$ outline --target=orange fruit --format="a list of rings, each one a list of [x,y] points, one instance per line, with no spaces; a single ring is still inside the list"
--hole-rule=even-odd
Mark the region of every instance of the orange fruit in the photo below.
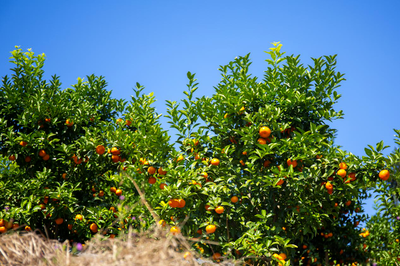
[[[98,231],[98,227],[96,223],[92,223],[89,228],[90,228],[91,232],[93,233],[97,233]]]
[[[244,151],[243,150],[242,155],[247,155],[247,151]]]
[[[18,223],[14,223],[12,226],[12,227],[14,230],[19,228],[19,224]]]
[[[388,170],[383,170],[379,172],[379,178],[384,181],[388,180],[390,176],[390,174]]]
[[[281,178],[276,184],[276,185],[281,186],[284,182],[283,178],[282,180]]]
[[[104,154],[105,152],[105,147],[102,145],[98,145],[96,148],[96,153],[100,155]]]
[[[147,170],[147,172],[151,175],[155,174],[156,172],[156,168],[152,166],[150,166]]]
[[[196,233],[201,235],[202,233],[202,229],[198,229],[196,232]]]
[[[217,252],[215,253],[214,253],[212,257],[214,261],[215,260],[216,261],[221,259],[221,254]]]
[[[176,235],[180,233],[181,232],[179,227],[177,226],[173,226],[172,228],[171,226],[170,232],[174,235]]]
[[[43,155],[43,160],[46,161],[50,159],[50,157],[47,153],[44,157]]]
[[[206,232],[209,234],[211,234],[215,232],[216,230],[216,226],[214,225],[207,225],[206,228]]]
[[[165,227],[166,225],[166,221],[161,219],[158,223],[160,226]]]
[[[111,154],[114,155],[119,155],[120,154],[120,150],[116,147],[112,147],[111,150]]]
[[[0,226],[0,233],[6,233],[7,231],[6,227],[2,226]]]
[[[67,226],[69,230],[72,230],[73,225],[72,224],[68,224],[68,226]]]
[[[0,219],[0,226],[4,226],[5,224],[5,220],[4,219]]]
[[[39,151],[39,156],[42,157],[43,157],[47,154],[44,149],[43,149]]]
[[[14,161],[15,161],[16,158],[15,155],[10,155],[9,158],[9,160]]]
[[[220,164],[220,160],[216,158],[213,158],[211,161],[211,165],[218,166]]]
[[[152,177],[151,176],[148,180],[148,183],[151,184],[155,184],[156,182],[156,178]]]
[[[110,191],[113,193],[117,192],[116,191],[116,188],[114,187],[110,187]]]
[[[292,165],[294,169],[297,165],[297,161],[295,160],[291,161],[293,160],[289,159],[287,160],[287,164],[288,166]]]
[[[122,194],[122,190],[121,189],[117,189],[115,193],[117,196],[121,196]]]
[[[286,254],[284,253],[280,253],[279,256],[284,260],[288,259],[287,258]]]
[[[269,128],[265,126],[264,126],[259,129],[259,133],[260,137],[265,139],[269,137],[271,133],[271,132],[270,128]]]
[[[178,206],[176,207],[181,208],[185,207],[186,203],[184,199],[178,199],[177,202],[178,202]]]
[[[346,206],[350,206],[352,202],[350,201],[352,200],[348,200],[345,204]]]
[[[166,171],[164,171],[161,166],[158,170],[158,174],[160,175],[164,175],[168,172]]]
[[[115,121],[118,123],[124,122],[123,121],[123,119],[120,118]]]
[[[271,163],[271,161],[267,160],[265,161],[264,161],[263,165],[265,168],[269,166]]]
[[[68,127],[72,127],[74,123],[72,120],[68,119],[66,120],[66,124]]]
[[[240,160],[240,164],[243,166],[245,166],[245,164],[243,160]]]
[[[307,249],[307,245],[303,245],[303,247],[302,245],[303,249]]]
[[[49,123],[51,120],[50,118],[45,118],[45,122]]]
[[[127,119],[126,121],[125,121],[127,126],[130,126],[132,122],[131,121]]]
[[[25,231],[31,231],[32,230],[30,226],[25,226],[24,230],[25,228]]]
[[[342,169],[339,169],[337,173],[337,174],[343,178],[345,177],[347,173],[346,174],[346,170]]]
[[[104,191],[100,190],[98,194],[99,197],[103,197],[104,195]]]
[[[31,161],[31,157],[30,156],[26,156],[25,158],[25,162],[27,162],[27,163]]]
[[[333,185],[329,182],[328,181],[325,185],[326,189],[331,190],[333,189]]]
[[[209,211],[210,205],[205,205],[206,212],[207,211]]]
[[[183,155],[179,155],[177,159],[177,162],[183,161],[184,159]]]
[[[26,147],[28,143],[25,141],[21,141],[20,144],[22,147]]]
[[[159,185],[160,189],[164,189],[167,185],[164,183],[162,183]]]
[[[351,173],[347,176],[349,176],[350,179],[351,177],[350,181],[355,181],[356,179],[355,175],[357,175],[355,173]]]
[[[64,219],[62,218],[57,218],[55,221],[57,225],[61,225],[63,223]]]
[[[263,138],[258,138],[257,142],[259,142],[257,143],[263,145],[267,144],[267,140]]]
[[[83,220],[83,216],[81,214],[77,214],[75,218],[75,220]]]
[[[168,202],[169,206],[172,208],[177,208],[179,205],[178,201],[176,200],[178,199],[170,199]]]
[[[223,206],[219,206],[215,208],[215,212],[219,214],[222,214],[224,211],[224,207]]]
[[[115,238],[115,234],[110,234],[110,238],[114,239]]]
[[[120,156],[116,155],[112,155],[111,158],[114,163],[115,161],[115,163],[120,161]]]
[[[347,169],[347,167],[346,163],[342,162],[339,164],[339,168],[345,170]]]
[[[231,196],[231,202],[233,203],[237,203],[238,201],[238,197],[237,196],[233,196],[232,198]]]

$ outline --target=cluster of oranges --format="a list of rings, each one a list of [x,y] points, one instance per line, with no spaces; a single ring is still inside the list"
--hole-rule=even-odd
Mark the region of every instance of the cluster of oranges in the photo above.
[[[186,204],[186,201],[183,199],[170,199],[168,202],[169,206],[172,208],[184,208]]]

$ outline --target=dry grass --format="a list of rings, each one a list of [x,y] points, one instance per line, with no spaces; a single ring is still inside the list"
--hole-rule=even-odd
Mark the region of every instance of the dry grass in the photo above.
[[[76,266],[129,265],[150,265],[154,266],[161,265],[173,265],[175,266],[184,265],[188,266],[193,265],[216,265],[212,262],[205,259],[196,260],[197,254],[191,251],[193,255],[192,259],[186,260],[183,257],[183,252],[188,250],[189,246],[188,242],[182,237],[172,237],[164,234],[166,230],[162,231],[156,228],[140,235],[132,233],[113,239],[101,239],[99,235],[88,242],[80,253],[74,254],[67,242],[61,243],[55,240],[49,240],[35,233],[13,234],[7,234],[0,237],[0,266],[5,265],[30,265],[63,266],[72,265]],[[217,265],[232,265],[234,263],[225,261]]]

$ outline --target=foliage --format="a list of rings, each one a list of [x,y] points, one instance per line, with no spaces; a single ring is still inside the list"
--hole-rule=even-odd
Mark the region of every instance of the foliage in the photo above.
[[[392,168],[399,160],[399,151],[385,158],[383,142],[365,149],[366,155],[361,158],[334,145],[335,130],[328,122],[343,118],[343,112],[333,109],[340,96],[337,90],[344,78],[336,69],[336,56],[313,57],[313,65],[303,66],[299,56],[285,56],[278,42],[269,51],[268,67],[262,80],[249,74],[249,54],[220,67],[222,79],[212,96],[195,98],[198,84],[193,73],[188,73],[188,88],[181,103],[167,100],[169,124],[177,131],[177,140],[174,144],[159,122],[160,117],[152,106],[155,100],[154,94],[144,95],[142,86],[138,83],[130,101],[111,99],[103,77],[88,76],[86,81],[79,79],[72,89],[62,90],[58,77],[54,76],[50,82],[43,80],[44,55],[35,56],[31,51],[24,53],[19,49],[12,52],[13,72],[11,79],[4,77],[0,93],[0,149],[3,155],[0,180],[2,206],[8,206],[0,214],[6,220],[49,232],[51,238],[85,241],[98,231],[89,227],[95,222],[100,232],[111,237],[130,227],[141,231],[162,218],[161,225],[168,224],[173,232],[197,239],[193,247],[219,261],[223,257],[245,258],[247,262],[257,265],[273,263],[279,265],[365,262],[369,257],[379,261],[378,251],[370,252],[373,239],[396,221],[386,218],[392,205],[383,203],[385,214],[373,218],[368,238],[358,225],[367,220],[361,205],[373,188],[385,194],[388,184],[379,178],[380,170]],[[156,212],[150,213],[140,200],[141,195],[146,196],[146,203]],[[61,224],[56,223],[56,218],[62,218]]]

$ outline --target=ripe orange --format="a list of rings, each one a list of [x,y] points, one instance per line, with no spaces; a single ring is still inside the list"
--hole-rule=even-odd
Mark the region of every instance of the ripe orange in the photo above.
[[[99,197],[103,197],[104,195],[104,191],[102,190],[100,190],[98,194]]]
[[[348,200],[345,204],[346,206],[350,206],[352,202],[350,201],[352,200]]]
[[[32,230],[30,226],[25,226],[24,230],[25,228],[25,231],[31,231]]]
[[[120,118],[115,121],[118,123],[124,122],[123,121],[123,119]]]
[[[347,168],[347,167],[346,163],[342,162],[339,164],[339,168],[342,169],[346,170]]]
[[[242,155],[247,155],[247,151],[244,151],[243,150]]]
[[[224,207],[223,206],[219,206],[215,208],[215,212],[219,214],[222,214],[224,211]]]
[[[215,253],[214,253],[212,257],[214,261],[215,260],[216,261],[221,259],[221,254],[217,252]]]
[[[73,225],[72,224],[68,224],[68,226],[67,226],[69,230],[72,230]]]
[[[75,218],[75,220],[83,220],[83,216],[81,214],[77,214]]]
[[[156,178],[152,177],[151,176],[148,180],[148,183],[151,184],[155,184],[156,182]]]
[[[12,226],[12,230],[13,228],[14,230],[19,228],[19,224],[18,223],[14,223]]]
[[[121,196],[122,194],[122,190],[121,189],[117,189],[115,193],[117,196]]]
[[[72,120],[68,119],[66,120],[66,124],[68,127],[72,127],[74,123]]]
[[[147,170],[147,172],[151,175],[155,174],[156,172],[156,168],[152,166],[150,166]]]
[[[240,160],[240,164],[243,166],[245,166],[245,164],[243,160]]]
[[[196,232],[196,233],[201,235],[202,233],[202,229],[198,229]]]
[[[283,178],[282,180],[281,178],[276,184],[276,185],[281,186],[284,182]]]
[[[183,155],[179,155],[177,159],[177,162],[183,161],[184,159]]]
[[[179,204],[177,199],[170,199],[168,202],[169,206],[172,208],[176,208],[180,205]]]
[[[211,234],[215,232],[216,230],[216,226],[214,225],[207,225],[206,228],[206,232],[209,234]]]
[[[160,189],[164,189],[167,185],[164,183],[162,183],[159,185]]]
[[[326,189],[331,190],[333,189],[333,185],[329,182],[328,181],[325,185]]]
[[[181,208],[185,207],[186,203],[187,202],[183,199],[179,199],[177,200],[178,204],[178,206],[176,207]]]
[[[257,142],[259,142],[257,143],[263,145],[267,144],[267,140],[263,138],[258,138]]]
[[[22,147],[26,147],[28,143],[25,141],[21,141],[20,144]]]
[[[265,161],[264,161],[263,165],[265,168],[269,166],[271,163],[271,161],[267,160]]]
[[[97,233],[98,231],[98,227],[96,223],[92,223],[90,226],[90,231],[91,229],[92,233]]]
[[[26,156],[25,158],[25,162],[27,162],[27,163],[31,161],[31,157],[30,156]]]
[[[158,174],[160,175],[164,175],[167,174],[167,171],[164,171],[161,166],[158,170]]]
[[[126,121],[125,121],[127,126],[130,126],[132,122],[131,121],[127,119]]]
[[[113,193],[117,192],[116,191],[116,188],[114,187],[110,187],[110,191]]]
[[[237,203],[238,201],[238,197],[237,196],[233,196],[232,198],[231,196],[231,202],[233,203]]]
[[[114,163],[119,162],[120,158],[120,156],[116,155],[113,154],[111,157],[111,158]]]
[[[210,205],[205,205],[206,212],[207,211],[209,211]]]
[[[104,154],[105,152],[105,147],[102,145],[98,145],[96,148],[96,153],[100,155]]]
[[[2,226],[0,226],[0,233],[6,233],[7,231],[6,227]]]
[[[39,156],[42,157],[43,157],[47,154],[44,149],[43,149],[39,151]]]
[[[384,181],[388,180],[390,176],[390,174],[388,170],[383,170],[379,172],[379,178]]]
[[[350,173],[348,176],[351,178],[350,181],[355,181],[356,179],[355,175],[357,174],[354,173]]]
[[[176,235],[180,233],[180,228],[177,226],[173,226],[172,228],[171,226],[170,232],[174,235]]]
[[[282,257],[283,260],[286,260],[287,258],[286,254],[284,253],[280,253],[279,256]]]
[[[111,150],[111,154],[115,155],[119,155],[120,154],[120,150],[116,147],[112,147]]]
[[[43,160],[46,161],[50,159],[50,157],[47,153],[44,157],[43,155]]]
[[[347,173],[346,174],[346,170],[342,169],[339,169],[337,173],[337,174],[343,178],[345,177]]]
[[[293,160],[289,159],[287,160],[287,164],[288,166],[292,165],[294,169],[297,165],[297,161],[295,160],[291,161]]]
[[[220,164],[220,160],[216,158],[213,158],[211,161],[211,165],[218,166]]]
[[[165,227],[166,225],[166,221],[161,219],[158,223],[160,226]]]
[[[271,133],[271,132],[270,128],[269,128],[265,126],[264,126],[259,129],[259,133],[260,137],[265,139],[269,137]]]
[[[15,155],[10,155],[9,158],[9,160],[14,161],[15,161],[16,158]]]
[[[61,225],[63,223],[64,219],[62,218],[57,218],[55,221],[57,225]]]

